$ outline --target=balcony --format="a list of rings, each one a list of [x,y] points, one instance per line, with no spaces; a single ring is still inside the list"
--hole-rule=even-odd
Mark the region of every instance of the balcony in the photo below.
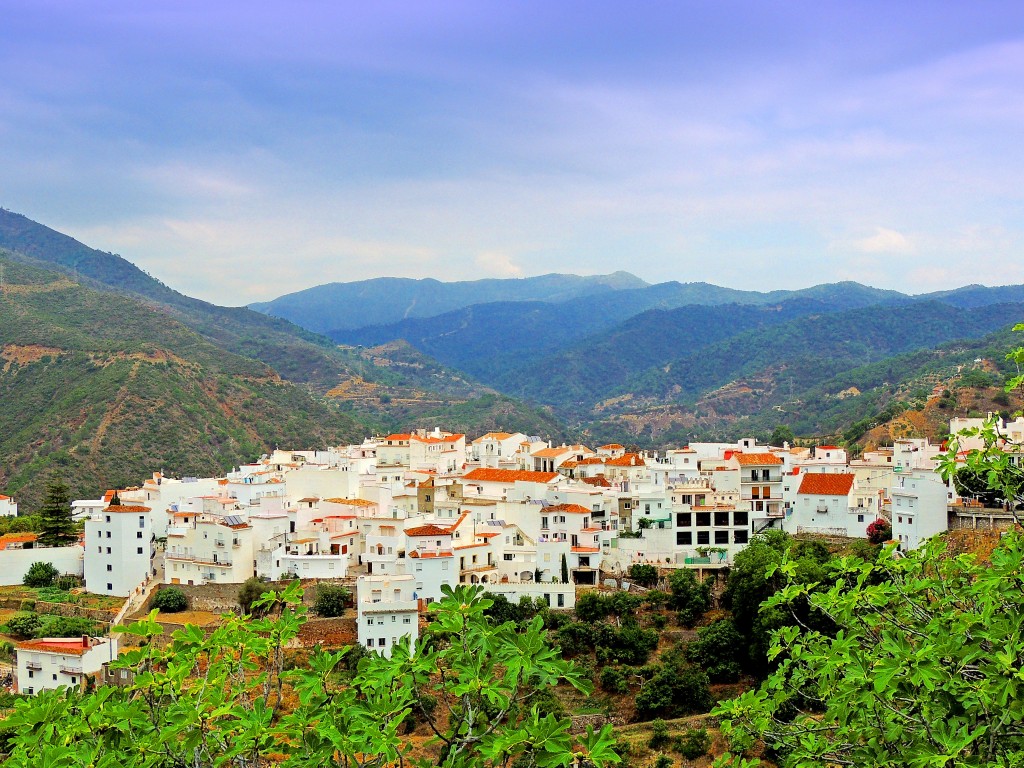
[[[25,667],[30,670],[35,670],[37,671],[42,669],[41,663],[36,661],[27,661]]]
[[[59,667],[59,671],[64,674],[73,675],[83,675],[82,667],[74,667],[62,665]]]
[[[414,599],[402,600],[380,601],[364,600],[359,601],[359,614],[374,613],[407,612],[418,611],[418,601]]]

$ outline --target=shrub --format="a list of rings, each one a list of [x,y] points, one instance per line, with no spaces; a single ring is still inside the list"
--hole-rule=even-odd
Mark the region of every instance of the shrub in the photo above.
[[[866,530],[868,541],[873,544],[878,545],[883,544],[892,539],[892,530],[891,525],[882,518],[878,518],[868,526]]]
[[[669,576],[669,583],[671,591],[667,606],[677,611],[679,622],[684,626],[693,626],[710,607],[711,603],[711,590],[710,583],[698,581],[693,572],[687,569],[677,569]]]
[[[243,614],[248,615],[253,613],[253,603],[261,597],[264,592],[269,591],[268,587],[258,578],[252,577],[245,581],[240,588],[238,595],[238,602]]]
[[[673,766],[674,762],[669,756],[662,754],[659,755],[654,764],[654,768],[670,768]]]
[[[722,683],[735,682],[739,678],[741,671],[741,654],[745,648],[743,639],[731,619],[722,619],[698,631],[698,638],[689,645],[686,650],[687,658],[705,670],[711,682]]]
[[[19,612],[10,618],[6,624],[6,633],[18,639],[29,639],[35,636],[40,626],[41,622],[39,616],[33,613],[23,612]]]
[[[677,737],[674,748],[686,758],[692,760],[703,756],[708,753],[711,745],[711,739],[706,729],[701,728],[699,729],[689,729],[682,735]]]
[[[45,562],[39,561],[32,564],[24,576],[23,581],[24,585],[33,588],[42,588],[52,586],[54,581],[59,575],[58,571],[52,564]]]
[[[601,621],[611,613],[612,607],[609,599],[604,597],[598,591],[587,591],[576,600],[575,613],[578,619],[582,622],[592,623]]]
[[[159,590],[155,596],[153,601],[152,606],[164,612],[171,613],[181,612],[188,609],[189,605],[188,599],[184,592],[179,588],[171,586]]]
[[[35,633],[35,637],[80,637],[86,635],[92,636],[98,632],[98,624],[93,620],[82,617],[68,617],[56,615],[47,615],[40,618],[40,624]]]
[[[653,721],[651,725],[651,736],[647,745],[652,749],[659,749],[669,743],[670,740],[668,727],[664,720],[659,718]]]
[[[628,573],[630,580],[642,586],[651,587],[657,583],[658,579],[658,573],[657,568],[652,565],[646,564],[634,564],[630,566]]]
[[[54,588],[66,592],[82,586],[82,581],[79,576],[72,574],[64,574],[57,577],[53,583]]]
[[[317,586],[314,610],[320,617],[337,617],[342,615],[351,600],[351,593],[347,588],[337,585],[321,584]]]
[[[677,717],[689,714],[696,714],[708,711],[713,703],[709,689],[710,682],[706,673],[696,667],[675,662],[670,662],[660,666],[653,676],[636,697],[636,712],[638,719],[645,720],[655,717]]]
[[[627,693],[629,689],[626,677],[621,670],[615,667],[605,667],[602,671],[600,677],[600,684],[602,689],[610,693],[619,694],[623,694]]]

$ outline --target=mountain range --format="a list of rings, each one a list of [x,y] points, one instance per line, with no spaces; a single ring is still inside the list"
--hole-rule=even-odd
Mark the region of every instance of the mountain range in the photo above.
[[[449,282],[388,278],[320,286],[249,307],[222,307],[182,295],[116,254],[100,252],[23,216],[0,209],[0,489],[33,500],[46,476],[65,475],[79,495],[137,481],[152,470],[212,474],[278,444],[315,447],[376,432],[438,426],[459,431],[516,430],[556,440],[616,441],[654,449],[702,438],[766,434],[785,423],[807,438],[876,439],[888,419],[917,424],[912,414],[929,407],[931,420],[992,405],[1014,323],[1024,317],[1024,286],[970,286],[918,296],[848,282],[772,292],[741,291],[704,283],[669,282],[651,285],[625,272],[587,277],[554,274],[528,279]]]

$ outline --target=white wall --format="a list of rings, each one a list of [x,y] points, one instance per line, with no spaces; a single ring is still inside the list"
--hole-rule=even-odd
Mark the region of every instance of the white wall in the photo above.
[[[66,547],[49,547],[25,549],[9,549],[0,550],[0,585],[21,585],[24,576],[32,564],[40,561],[50,563],[62,574],[72,574],[83,577],[83,548],[80,544]]]

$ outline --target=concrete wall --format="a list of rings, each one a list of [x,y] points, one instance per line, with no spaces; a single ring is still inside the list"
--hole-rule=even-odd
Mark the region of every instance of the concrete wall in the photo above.
[[[50,563],[62,574],[83,575],[83,547],[78,545],[67,547],[48,547],[25,549],[10,549],[0,550],[0,586],[21,585],[24,576],[33,563],[42,561]]]

